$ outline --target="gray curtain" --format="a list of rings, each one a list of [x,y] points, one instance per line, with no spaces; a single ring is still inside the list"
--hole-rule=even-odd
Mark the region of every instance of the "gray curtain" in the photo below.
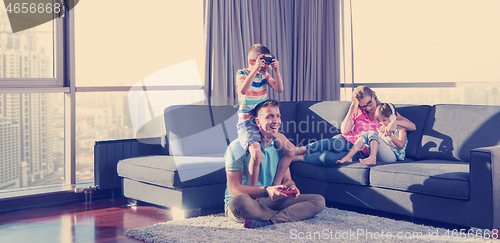
[[[205,88],[208,96],[215,100],[229,102],[237,100],[235,78],[237,70],[248,66],[247,53],[250,46],[256,43],[261,43],[269,48],[280,62],[280,69],[284,84],[284,91],[280,94],[269,88],[269,98],[277,99],[282,101],[325,100],[339,100],[340,83],[336,76],[335,40],[334,1],[330,0],[205,0],[205,14],[206,48],[207,55],[205,71]]]

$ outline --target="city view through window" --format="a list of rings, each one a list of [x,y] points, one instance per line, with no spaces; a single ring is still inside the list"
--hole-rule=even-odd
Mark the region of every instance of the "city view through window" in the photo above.
[[[3,107],[8,107],[7,112],[3,113],[0,119],[0,190],[36,186],[62,184],[64,180],[64,119],[63,94],[46,93],[12,94],[0,94],[0,101]],[[135,138],[130,119],[126,92],[117,92],[115,93],[83,93],[77,95],[76,142],[76,181],[94,180],[94,145],[95,141],[124,139]]]
[[[76,92],[76,119],[75,158],[76,182],[92,181],[94,177],[94,142],[106,140],[129,139],[136,137],[131,121],[128,100],[128,92],[124,92],[122,86],[131,86],[140,80],[157,71],[196,58],[199,69],[204,66],[203,35],[203,1],[188,3],[172,1],[156,1],[156,8],[151,9],[149,5],[124,5],[121,11],[113,13],[113,19],[103,24],[97,16],[109,14],[107,9],[111,9],[122,2],[116,1],[99,2],[100,9],[95,8],[97,2],[89,1],[81,1],[75,8],[75,24],[69,28],[76,28],[75,37],[76,81],[77,87],[91,87],[108,86],[106,91]],[[67,181],[68,170],[65,164],[66,149],[64,124],[65,118],[65,97],[65,93],[0,93],[0,191],[35,186],[62,184]],[[50,22],[28,30],[13,34],[5,12],[1,10],[0,56],[0,78],[40,78],[53,77],[55,60],[53,23]],[[176,101],[201,95],[196,91],[173,91],[166,96]],[[154,23],[167,23],[174,22],[189,15],[183,25],[166,25],[160,32]],[[139,18],[130,18],[130,10],[149,13]],[[11,62],[3,63],[10,54],[16,55]],[[137,136],[143,137],[152,134],[147,131]],[[147,45],[142,45],[144,40],[149,40]],[[112,91],[113,87],[123,91]],[[190,29],[189,33],[184,33],[186,29]],[[148,130],[157,130],[149,126]],[[28,65],[29,73],[24,68]],[[183,85],[181,82],[172,85]],[[170,38],[176,34],[178,38]]]
[[[62,182],[64,163],[63,165],[64,145],[58,136],[62,134],[63,121],[60,112],[62,108],[62,94],[38,93],[0,93],[0,189],[25,187],[43,184],[50,184]],[[10,25],[6,12],[0,11],[0,78],[54,78],[53,64],[55,60],[53,40],[54,33],[52,22],[30,29],[13,34]]]

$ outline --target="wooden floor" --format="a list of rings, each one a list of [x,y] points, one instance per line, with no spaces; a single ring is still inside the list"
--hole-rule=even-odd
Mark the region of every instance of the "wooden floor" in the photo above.
[[[127,229],[150,225],[171,220],[171,216],[168,210],[151,206],[143,206],[131,207],[127,206],[127,199],[121,198],[114,200],[105,200],[95,201],[91,204],[80,203],[55,207],[44,208],[0,214],[0,242],[22,242],[49,243],[59,242],[63,243],[74,242],[100,242],[98,243],[107,242],[142,242],[125,236],[124,233]]]
[[[172,216],[169,210],[153,206],[137,206],[133,207],[129,206],[126,198],[121,198],[114,200],[103,200],[95,201],[91,204],[80,203],[60,206],[35,209],[0,214],[0,243],[14,242],[17,243],[31,242],[38,243],[68,243],[72,242],[85,243],[91,243],[95,242],[104,243],[120,242],[121,243],[142,242],[126,236],[123,233],[128,229],[150,225],[171,220]],[[452,229],[456,229],[456,226],[434,222],[428,225]],[[382,216],[399,220],[406,220],[400,216],[383,214]],[[418,221],[414,223],[427,225],[426,221]],[[337,206],[337,207],[348,211],[351,208],[344,208]],[[214,212],[206,211],[201,214],[209,214]],[[374,211],[367,213],[377,215]],[[358,212],[365,213],[364,209]]]

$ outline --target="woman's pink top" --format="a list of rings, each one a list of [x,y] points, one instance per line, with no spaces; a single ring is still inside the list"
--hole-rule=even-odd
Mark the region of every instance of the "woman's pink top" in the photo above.
[[[357,109],[357,112],[353,114],[352,119],[354,122],[353,129],[348,133],[344,135],[343,134],[344,138],[353,144],[356,142],[360,134],[367,131],[374,131],[376,132],[378,128],[382,125],[377,120],[373,119],[370,119],[369,115],[367,114],[366,110],[362,109]],[[369,152],[365,149],[361,150],[366,154]],[[372,114],[372,118],[373,118],[374,114]]]

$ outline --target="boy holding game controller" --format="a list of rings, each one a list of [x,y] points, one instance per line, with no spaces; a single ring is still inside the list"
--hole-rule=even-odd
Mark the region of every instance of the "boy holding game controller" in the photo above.
[[[279,93],[283,92],[283,83],[279,69],[279,62],[263,44],[256,44],[249,48],[248,57],[249,68],[238,70],[236,77],[239,106],[237,127],[238,131],[238,139],[244,150],[248,150],[251,154],[251,158],[249,166],[250,186],[257,186],[259,174],[259,168],[262,157],[262,153],[260,147],[260,133],[255,121],[254,109],[257,104],[267,100],[267,86],[269,86]],[[295,154],[295,147],[282,133],[276,133],[275,140],[278,147],[284,152],[284,156],[279,160],[279,166],[274,180],[272,185],[279,185],[283,178]],[[271,77],[267,72],[270,66],[273,70],[276,78]]]

